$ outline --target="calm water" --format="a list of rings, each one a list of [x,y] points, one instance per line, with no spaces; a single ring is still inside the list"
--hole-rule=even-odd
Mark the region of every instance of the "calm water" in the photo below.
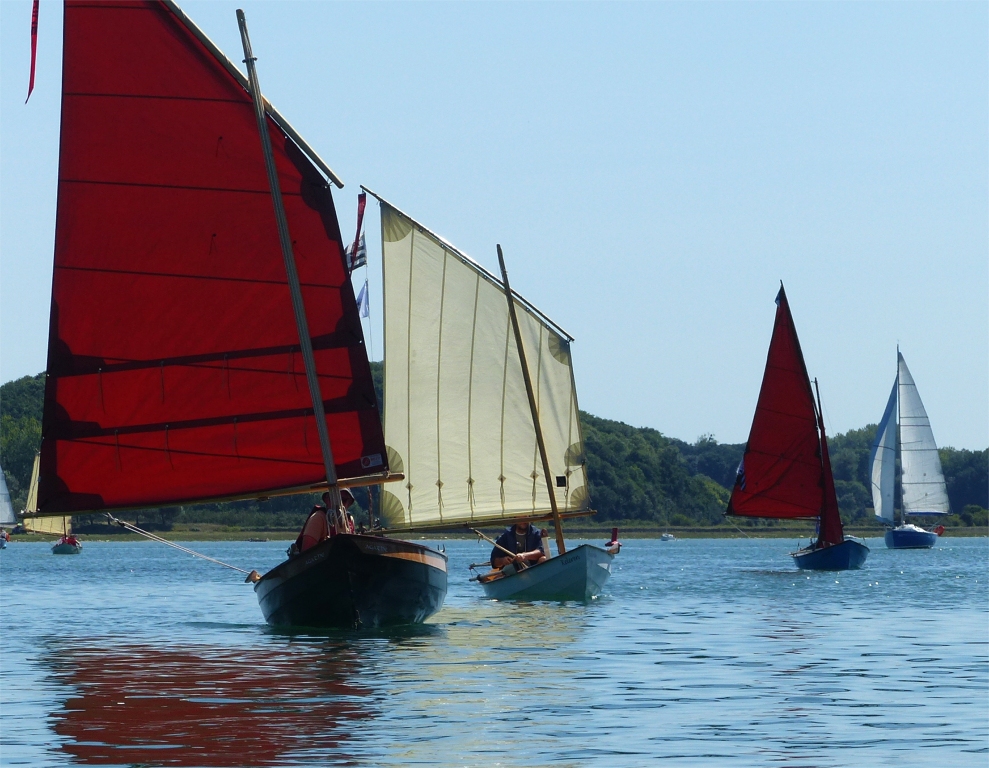
[[[871,766],[986,766],[989,761],[989,550],[985,539],[942,539],[934,551],[889,551],[876,539],[865,570],[838,574],[800,574],[787,556],[791,540],[629,540],[603,597],[590,604],[509,604],[484,600],[468,578],[467,563],[487,558],[488,549],[469,541],[445,541],[452,571],[446,607],[425,627],[386,634],[291,635],[266,629],[252,591],[237,574],[153,543],[87,543],[81,556],[54,557],[44,544],[14,543],[0,554],[2,613],[0,761],[4,765],[268,766],[273,765],[625,766]],[[261,570],[279,562],[286,543],[216,543],[190,545],[227,562]]]

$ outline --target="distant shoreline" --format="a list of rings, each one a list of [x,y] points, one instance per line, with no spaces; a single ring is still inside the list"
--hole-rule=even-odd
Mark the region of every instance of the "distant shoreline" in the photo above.
[[[749,530],[717,529],[679,529],[672,527],[666,530],[619,526],[620,540],[641,539],[659,539],[664,532],[672,533],[677,539],[810,539],[814,530],[763,528]],[[186,531],[155,531],[154,534],[170,541],[295,541],[298,532],[254,530],[232,531],[200,530]],[[592,540],[608,538],[611,526],[603,525],[595,528],[583,527],[575,529],[565,528],[568,539]],[[946,529],[943,539],[989,537],[989,526],[973,526]],[[79,538],[84,542],[122,542],[147,540],[143,536],[132,534],[101,535],[97,533],[80,533]],[[438,532],[437,533],[407,534],[396,537],[414,540],[471,540],[476,538],[473,534]],[[21,542],[55,541],[56,537],[34,534],[17,534],[11,536],[11,545]],[[882,529],[859,529],[846,527],[845,534],[862,538],[880,538],[883,534]]]

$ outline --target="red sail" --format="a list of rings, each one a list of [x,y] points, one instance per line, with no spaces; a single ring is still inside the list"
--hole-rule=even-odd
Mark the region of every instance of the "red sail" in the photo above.
[[[818,411],[818,418],[820,431],[823,475],[823,501],[820,516],[819,533],[817,546],[828,546],[842,543],[844,539],[843,529],[841,521],[829,453],[822,412],[819,406]]]
[[[55,253],[38,511],[44,514],[180,504],[208,499],[256,497],[326,481],[251,98],[238,81],[169,7],[157,1],[65,1],[62,116]],[[329,187],[309,160],[269,117],[268,124],[297,263],[337,471],[342,479],[384,471],[384,441],[355,300],[345,269],[338,222]]]
[[[817,426],[817,413],[806,368],[784,290],[782,285],[777,300],[778,308],[763,381],[749,437],[726,514],[754,517],[779,518],[816,518],[821,514],[823,495],[822,461]]]

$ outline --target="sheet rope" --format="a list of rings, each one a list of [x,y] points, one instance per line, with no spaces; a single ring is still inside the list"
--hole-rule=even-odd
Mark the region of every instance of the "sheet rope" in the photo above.
[[[191,555],[217,564],[241,573],[248,575],[248,581],[252,580],[250,577],[258,572],[254,570],[249,571],[221,561],[177,544],[138,527],[125,521],[117,519],[111,513],[105,513],[110,522],[119,525],[127,530],[152,540],[174,548]]]

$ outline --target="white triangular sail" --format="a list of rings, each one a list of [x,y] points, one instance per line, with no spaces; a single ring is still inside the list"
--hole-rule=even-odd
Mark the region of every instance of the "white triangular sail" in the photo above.
[[[385,202],[381,200],[385,343],[385,435],[391,468],[406,474],[403,486],[383,490],[381,512],[389,529],[503,521],[550,514],[551,508],[503,284],[468,257]],[[516,307],[560,513],[581,512],[588,508],[587,479],[570,355],[570,338],[530,304],[516,296]]]
[[[878,427],[876,439],[873,446],[871,460],[871,487],[875,516],[890,524],[895,523],[894,514],[895,500],[894,495],[897,440],[897,422],[896,413],[898,383],[894,381],[893,387],[881,421]]]
[[[30,517],[37,512],[37,500],[39,480],[40,455],[36,453],[34,461],[28,495],[24,512],[26,516],[21,519],[22,526],[29,532],[41,534],[62,536],[71,533],[71,517]]]
[[[6,526],[16,524],[16,519],[14,512],[5,478],[0,468],[0,525]]]
[[[898,351],[898,367],[899,431],[901,466],[902,506],[904,514],[921,515],[951,514],[940,460],[928,417],[913,379],[902,356]]]

